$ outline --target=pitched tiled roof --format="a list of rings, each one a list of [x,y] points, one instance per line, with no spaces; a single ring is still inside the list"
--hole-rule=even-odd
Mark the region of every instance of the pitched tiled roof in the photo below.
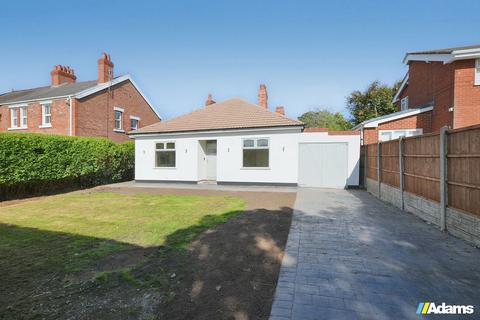
[[[222,102],[209,105],[186,114],[172,119],[141,128],[138,130],[130,132],[130,134],[163,133],[180,132],[213,130],[230,129],[258,128],[273,127],[296,126],[304,126],[301,122],[290,119],[282,115],[248,102],[239,98],[234,98]]]
[[[73,95],[86,89],[94,87],[98,84],[96,80],[91,81],[86,81],[68,84],[64,84],[57,86],[51,86],[41,87],[10,92],[6,93],[0,95],[0,105],[4,104],[37,100]]]

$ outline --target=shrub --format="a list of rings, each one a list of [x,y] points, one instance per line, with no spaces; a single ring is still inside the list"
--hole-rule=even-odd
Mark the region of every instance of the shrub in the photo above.
[[[67,189],[78,189],[103,184],[133,179],[134,157],[134,142],[116,143],[103,138],[73,137],[25,133],[7,133],[0,133],[0,199],[55,192]]]

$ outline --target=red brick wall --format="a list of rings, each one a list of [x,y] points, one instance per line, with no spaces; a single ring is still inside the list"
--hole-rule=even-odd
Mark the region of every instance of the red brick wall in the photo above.
[[[365,128],[363,132],[363,144],[369,144],[378,142],[378,134],[379,130],[411,129],[422,128],[424,133],[428,133],[432,132],[432,112],[430,111],[416,115],[380,124],[379,124],[377,128]]]
[[[67,103],[67,99],[58,99],[52,101],[51,114],[51,118],[52,128],[40,128],[42,121],[42,108],[39,102],[31,103],[27,105],[27,129],[13,130],[11,132],[30,132],[54,134],[67,135],[69,134],[69,109]],[[0,131],[7,131],[11,124],[10,109],[6,106],[0,106],[0,113],[1,117],[0,124]],[[16,107],[18,120],[21,121],[20,116],[20,111]]]
[[[454,88],[454,64],[443,64],[443,62],[432,62],[412,61],[409,65],[409,86],[408,90],[409,102],[409,108],[414,108],[422,106],[432,102],[434,103],[434,107],[432,119],[432,131],[439,131],[444,125],[453,126],[453,114],[447,110],[453,106]]]
[[[130,116],[135,116],[140,118],[139,127],[146,126],[161,121],[140,94],[130,82],[127,81],[113,86],[109,95],[106,90],[76,101],[75,106],[75,113],[76,123],[75,134],[81,136],[92,136],[107,137],[118,142],[128,140],[128,136],[124,133],[119,133],[114,131],[114,107],[119,107],[124,109],[123,120],[123,128],[126,132],[130,131]]]
[[[471,59],[472,60],[459,60],[454,63],[455,71],[455,90],[453,124],[453,128],[459,128],[473,125],[480,124],[480,86],[474,85],[475,71],[475,60]]]

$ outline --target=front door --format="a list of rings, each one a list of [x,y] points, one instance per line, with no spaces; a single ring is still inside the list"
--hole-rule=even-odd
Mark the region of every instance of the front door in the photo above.
[[[210,140],[206,142],[206,176],[207,180],[216,180],[217,176],[217,167],[216,163],[217,148],[217,141],[215,140]]]

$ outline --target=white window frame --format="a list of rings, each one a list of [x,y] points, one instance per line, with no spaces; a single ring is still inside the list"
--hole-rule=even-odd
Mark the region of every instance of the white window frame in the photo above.
[[[407,110],[409,106],[409,97],[407,96],[401,99],[401,111]]]
[[[11,129],[15,129],[19,128],[19,123],[18,112],[17,108],[10,108],[10,120],[11,118],[10,127]]]
[[[52,102],[50,101],[40,102],[41,108],[42,124],[38,127],[43,128],[48,128],[52,127]],[[49,108],[49,113],[46,113],[46,106],[50,107]],[[49,122],[46,121],[47,117],[49,117]]]
[[[15,105],[9,106],[10,120],[10,126],[7,130],[16,130],[27,129],[27,125],[23,125],[23,119],[28,117],[27,116],[27,107],[26,103],[21,105]]]
[[[119,107],[114,107],[114,131],[117,132],[125,132],[123,128],[123,119],[124,109]],[[120,119],[118,120],[116,119],[117,111],[120,115]],[[117,127],[117,121],[119,121],[119,127]]]
[[[155,155],[154,160],[154,168],[161,169],[176,169],[177,160],[176,157],[176,145],[177,147],[176,141],[172,140],[167,140],[169,141],[155,141],[154,144]],[[173,166],[157,166],[157,160],[158,152],[171,152],[173,151],[174,153],[175,165]],[[167,149],[167,145],[170,143],[174,143],[174,148]],[[163,144],[164,148],[163,149],[157,148],[158,143],[159,144]]]
[[[477,58],[475,61],[475,76],[474,85],[480,85],[480,58]]]
[[[20,112],[20,127],[23,128],[27,128],[28,126],[28,113],[27,106],[23,106],[19,108]]]
[[[139,128],[140,118],[136,116],[130,116],[130,129],[133,130],[137,130]],[[136,120],[137,122],[136,121],[137,125],[136,128],[133,128],[131,125],[131,120]]]
[[[418,128],[416,129],[404,129],[384,130],[379,130],[378,135],[378,139],[380,142],[393,140],[397,139],[401,136],[406,137],[414,136],[423,134],[423,130],[422,128]],[[382,139],[382,134],[390,134],[390,139]],[[397,133],[401,132],[404,134],[399,134]]]
[[[270,138],[268,137],[253,137],[249,138],[242,138],[242,148],[241,157],[242,169],[246,169],[261,170],[270,169]],[[244,163],[244,150],[268,150],[268,165],[265,167],[246,167]],[[267,142],[267,146],[258,146],[258,141],[260,140],[266,140]],[[248,140],[253,140],[254,142],[253,146],[245,146],[245,141],[247,141]]]

